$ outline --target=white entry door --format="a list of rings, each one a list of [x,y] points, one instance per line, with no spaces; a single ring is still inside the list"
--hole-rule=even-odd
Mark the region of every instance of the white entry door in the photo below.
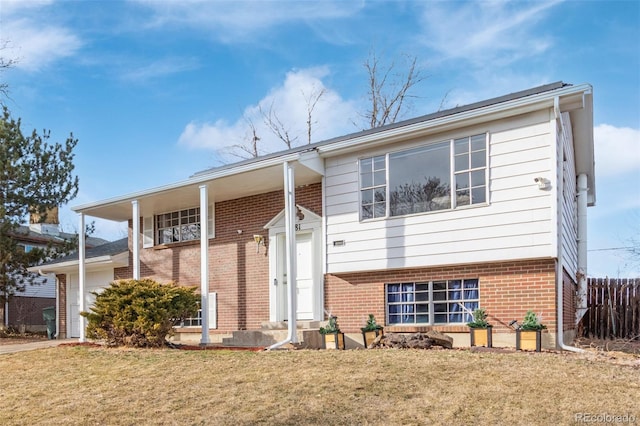
[[[297,275],[296,285],[297,303],[297,320],[313,320],[314,292],[314,265],[313,240],[313,234],[309,232],[307,233],[300,233],[296,235]],[[278,278],[276,284],[278,287],[278,306],[281,320],[286,320],[288,317],[288,280],[286,274],[285,235],[280,233],[277,240],[278,242]]]

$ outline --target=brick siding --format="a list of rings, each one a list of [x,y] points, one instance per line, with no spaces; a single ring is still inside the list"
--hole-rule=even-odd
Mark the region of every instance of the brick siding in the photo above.
[[[209,290],[217,293],[218,310],[217,315],[218,329],[212,332],[227,333],[234,330],[253,329],[260,328],[261,323],[269,320],[269,259],[268,230],[262,228],[284,208],[284,198],[282,190],[268,193],[215,203],[215,238],[209,241]],[[140,276],[152,278],[161,282],[173,281],[183,285],[200,287],[200,241],[194,241],[152,248],[142,249],[140,253]],[[321,183],[296,188],[296,203],[322,216]],[[114,269],[114,279],[131,278],[133,261],[130,245],[129,267]],[[253,234],[264,236],[265,243],[257,254]],[[129,240],[131,245],[131,221],[129,227]]]
[[[507,326],[511,320],[517,319],[521,322],[527,310],[531,309],[542,316],[542,320],[551,332],[555,331],[556,321],[555,276],[555,262],[551,260],[532,260],[525,261],[442,267],[409,269],[374,272],[327,275],[325,279],[325,307],[334,315],[338,316],[341,329],[346,332],[358,332],[370,312],[376,316],[377,322],[384,325],[385,317],[385,283],[412,282],[452,279],[479,279],[480,306],[486,309],[489,315],[488,321],[494,325],[494,332],[504,332],[512,330]],[[466,326],[404,327],[393,327],[394,331],[406,332],[433,329],[449,332],[460,332],[469,331]]]
[[[57,324],[58,338],[62,339],[67,337],[67,289],[66,274],[59,274],[55,276],[58,280],[59,314],[59,324]]]

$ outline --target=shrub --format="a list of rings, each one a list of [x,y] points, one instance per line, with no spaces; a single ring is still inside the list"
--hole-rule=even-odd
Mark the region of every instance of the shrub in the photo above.
[[[319,330],[320,334],[329,334],[339,332],[341,331],[337,322],[337,317],[335,316],[330,315],[328,321],[328,323],[326,327],[320,327]]]
[[[489,324],[486,320],[488,316],[484,308],[476,308],[473,312],[473,320],[466,324],[471,328],[488,328]]]
[[[520,327],[521,330],[526,331],[539,330],[546,329],[545,325],[541,324],[539,317],[533,311],[529,310],[525,315],[522,325]]]
[[[195,292],[195,287],[182,287],[173,283],[161,284],[150,279],[126,280],[112,282],[102,293],[93,293],[96,297],[96,301],[90,312],[80,313],[88,319],[87,332],[87,337],[104,341],[111,346],[159,347],[164,345],[166,336],[173,334],[173,326],[176,321],[192,316],[197,312],[199,296]]]

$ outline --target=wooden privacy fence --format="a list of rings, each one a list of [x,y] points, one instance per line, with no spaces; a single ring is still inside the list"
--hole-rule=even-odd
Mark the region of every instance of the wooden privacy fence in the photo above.
[[[609,338],[640,339],[640,278],[633,279],[587,278],[587,311],[582,322],[585,336],[605,339]]]

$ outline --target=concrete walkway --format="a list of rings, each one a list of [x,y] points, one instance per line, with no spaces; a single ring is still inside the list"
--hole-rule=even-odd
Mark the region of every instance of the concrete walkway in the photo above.
[[[61,344],[77,342],[79,339],[57,339],[53,340],[46,340],[34,342],[12,344],[6,345],[0,345],[0,355],[4,354],[15,353],[25,351],[55,347]]]

